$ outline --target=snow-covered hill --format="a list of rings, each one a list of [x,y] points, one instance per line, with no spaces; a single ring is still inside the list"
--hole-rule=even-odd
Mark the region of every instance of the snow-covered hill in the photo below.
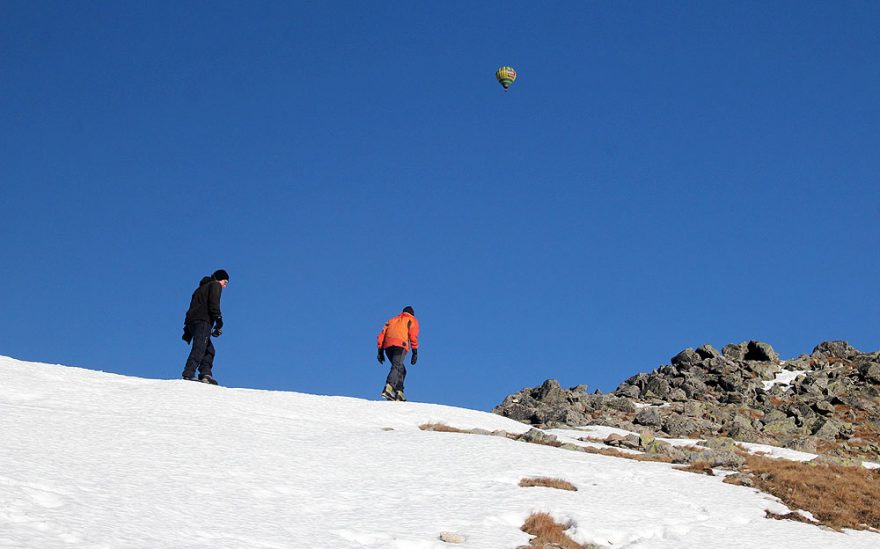
[[[513,548],[528,542],[529,536],[519,530],[528,514],[541,510],[576,524],[569,532],[575,540],[610,547],[653,548],[837,547],[850,549],[880,547],[880,534],[865,532],[838,533],[802,523],[765,519],[765,508],[784,513],[787,509],[766,494],[722,483],[721,479],[673,470],[670,465],[626,460],[518,442],[498,437],[423,431],[417,426],[432,421],[460,427],[524,432],[527,426],[492,414],[431,404],[370,401],[339,397],[216,387],[197,383],[133,378],[76,368],[27,362],[0,357],[0,548],[360,548],[435,549],[456,547],[480,549]],[[517,486],[521,478],[533,476],[557,477],[576,484],[578,492]],[[438,539],[443,530],[465,535],[465,543],[453,546]]]

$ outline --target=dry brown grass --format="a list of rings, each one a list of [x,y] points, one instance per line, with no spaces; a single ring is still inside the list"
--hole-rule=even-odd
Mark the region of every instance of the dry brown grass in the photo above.
[[[880,473],[860,467],[847,467],[831,464],[817,464],[767,458],[753,455],[746,455],[747,462],[742,470],[753,474],[755,487],[780,499],[791,509],[801,509],[809,512],[822,524],[838,530],[844,528],[857,529],[880,528],[880,506],[876,505],[880,497]]]
[[[538,477],[534,478],[524,478],[519,482],[519,486],[524,487],[545,487],[573,491],[577,491],[577,488],[571,483],[562,479],[546,477]]]
[[[523,546],[519,549],[544,548],[546,544],[554,544],[560,548],[565,549],[591,549],[596,546],[578,544],[564,533],[566,529],[570,528],[571,524],[562,524],[556,523],[550,515],[546,513],[538,512],[531,515],[527,518],[521,530],[536,537],[531,540],[528,546]]]
[[[442,423],[427,423],[419,425],[420,430],[443,432],[462,433],[468,433],[470,431],[453,427],[452,427]]]
[[[704,474],[710,476],[714,476],[713,470],[710,464],[706,462],[702,461],[695,461],[695,462],[685,465],[673,467],[673,469],[701,474]]]
[[[585,436],[578,438],[578,440],[585,442],[604,444],[606,443],[606,439],[597,437]]]
[[[642,454],[642,453],[634,454],[623,452],[614,448],[605,448],[583,447],[582,450],[587,453],[598,454],[613,457],[623,458],[638,461],[645,461],[671,463],[673,458],[666,456]]]

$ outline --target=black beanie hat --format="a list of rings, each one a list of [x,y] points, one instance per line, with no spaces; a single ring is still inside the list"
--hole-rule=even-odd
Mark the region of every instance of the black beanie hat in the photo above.
[[[223,269],[219,269],[213,273],[212,278],[218,281],[223,280],[229,280],[229,276],[227,272]]]
[[[414,316],[414,310],[412,306],[408,306],[404,307],[402,312],[404,313],[408,313]]]

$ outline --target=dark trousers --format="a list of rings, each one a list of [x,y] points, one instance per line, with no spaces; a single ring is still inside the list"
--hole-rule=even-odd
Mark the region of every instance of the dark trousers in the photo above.
[[[392,346],[384,349],[385,354],[391,364],[391,368],[387,377],[386,383],[390,384],[395,391],[404,391],[404,381],[406,374],[406,369],[404,365],[404,359],[406,352],[405,348]]]
[[[191,378],[195,377],[195,373],[198,368],[200,376],[211,375],[215,353],[215,349],[211,341],[211,323],[202,321],[196,321],[188,324],[187,327],[192,335],[192,347],[183,372],[183,377]]]

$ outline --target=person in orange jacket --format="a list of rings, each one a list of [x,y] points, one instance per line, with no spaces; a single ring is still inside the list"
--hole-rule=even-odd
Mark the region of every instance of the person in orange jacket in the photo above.
[[[411,306],[406,306],[400,314],[388,320],[379,334],[377,339],[378,349],[377,359],[380,364],[384,364],[386,355],[392,364],[381,396],[388,400],[405,401],[404,390],[404,381],[406,374],[404,359],[407,352],[411,349],[412,353],[410,364],[415,365],[418,359],[418,346],[419,324]]]

